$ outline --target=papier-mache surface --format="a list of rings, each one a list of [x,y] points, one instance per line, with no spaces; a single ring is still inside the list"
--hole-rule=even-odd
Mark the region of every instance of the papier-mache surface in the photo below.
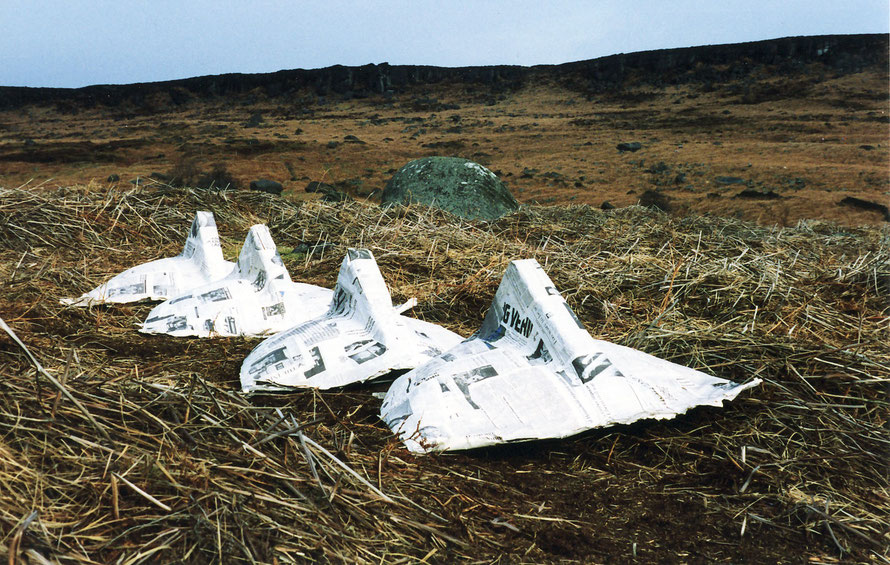
[[[385,396],[380,416],[401,438],[409,450],[417,452],[464,449],[509,442],[570,436],[592,428],[629,423],[645,418],[668,419],[699,405],[720,406],[760,380],[738,384],[625,347],[591,337],[536,260],[530,259],[511,262],[479,331],[471,338],[396,379]]]
[[[215,221],[212,212],[198,211],[192,223],[183,251],[180,255],[151,261],[126,270],[77,299],[62,299],[63,304],[74,306],[86,306],[110,303],[127,303],[148,300],[165,300],[185,293],[198,286],[222,279],[231,272],[236,264],[224,260]]]
[[[242,365],[241,380],[243,392],[276,391],[306,387],[325,389],[365,381],[395,370],[414,368],[460,342],[460,336],[434,324],[400,315],[399,309],[393,307],[392,300],[372,253],[365,249],[349,249],[342,263],[330,307],[324,314],[266,339],[251,352]]]
[[[186,293],[161,303],[151,311],[140,329],[143,333],[160,333],[178,336],[215,337],[220,336],[262,336],[272,334],[324,313],[329,307],[333,291],[312,285],[293,282],[279,255],[266,225],[254,225],[250,230],[242,247],[237,264],[228,276],[218,281],[196,287]]]

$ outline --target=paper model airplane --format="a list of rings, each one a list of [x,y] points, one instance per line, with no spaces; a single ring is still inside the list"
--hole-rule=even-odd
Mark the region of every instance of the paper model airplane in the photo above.
[[[182,253],[178,256],[155,260],[126,270],[96,288],[76,299],[62,299],[62,304],[74,306],[86,306],[109,303],[127,303],[148,300],[164,300],[187,292],[194,287],[222,279],[232,271],[234,263],[224,260],[215,221],[212,212],[198,211],[193,221]]]
[[[429,360],[462,340],[460,336],[434,324],[400,315],[401,308],[394,308],[389,292],[371,252],[365,249],[349,249],[342,263],[330,308],[326,313],[264,340],[248,355],[241,368],[242,391],[278,391],[298,387],[330,388],[365,381],[395,370],[410,369]]]
[[[332,290],[292,281],[279,255],[266,225],[253,225],[242,247],[237,264],[228,276],[221,280],[195,288],[184,294],[161,303],[152,310],[139,331],[145,333],[161,333],[177,336],[215,337],[220,336],[257,336],[270,335],[326,312],[332,296]]]
[[[699,405],[719,406],[761,381],[757,379],[738,385],[630,348],[595,339],[590,336],[538,263],[533,258],[510,263],[480,330],[473,337],[396,379],[386,394],[380,416],[412,452],[466,449],[501,443],[570,436],[597,427],[629,423],[645,418],[668,419]]]

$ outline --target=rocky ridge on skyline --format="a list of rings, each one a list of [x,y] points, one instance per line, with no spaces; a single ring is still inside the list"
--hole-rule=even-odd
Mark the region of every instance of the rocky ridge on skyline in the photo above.
[[[320,69],[299,69],[257,74],[223,74],[160,82],[119,85],[97,85],[74,89],[0,86],[0,111],[35,104],[63,104],[73,111],[80,107],[134,105],[142,111],[152,109],[145,102],[153,96],[163,95],[174,107],[196,99],[261,95],[271,98],[306,95],[358,98],[396,93],[415,86],[463,83],[478,85],[490,94],[518,88],[531,81],[555,80],[578,92],[598,92],[621,88],[629,83],[659,85],[692,83],[707,84],[746,77],[767,65],[790,71],[810,63],[820,63],[837,73],[846,74],[876,65],[887,66],[890,34],[864,34],[792,37],[754,42],[658,50],[616,55],[558,65],[449,67],[377,64],[352,67],[337,65]]]

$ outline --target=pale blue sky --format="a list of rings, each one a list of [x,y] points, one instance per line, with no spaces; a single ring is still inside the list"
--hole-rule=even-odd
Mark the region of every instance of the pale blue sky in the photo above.
[[[644,50],[751,41],[798,35],[886,33],[890,30],[890,5],[887,0],[672,0],[612,0],[490,1],[478,0],[365,2],[338,0],[304,2],[279,0],[231,1],[221,0],[0,0],[0,86],[76,86],[157,81],[231,72],[256,73],[288,69],[378,63],[458,66],[504,64],[555,64]]]

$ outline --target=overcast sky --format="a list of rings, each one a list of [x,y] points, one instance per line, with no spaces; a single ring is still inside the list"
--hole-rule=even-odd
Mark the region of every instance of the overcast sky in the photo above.
[[[458,66],[504,64],[528,65],[555,64],[644,50],[751,41],[798,35],[886,33],[890,30],[890,4],[885,0],[674,0],[424,1],[355,1],[239,0],[0,0],[0,85],[72,87],[167,80],[230,72],[257,73],[288,69],[376,63]]]

